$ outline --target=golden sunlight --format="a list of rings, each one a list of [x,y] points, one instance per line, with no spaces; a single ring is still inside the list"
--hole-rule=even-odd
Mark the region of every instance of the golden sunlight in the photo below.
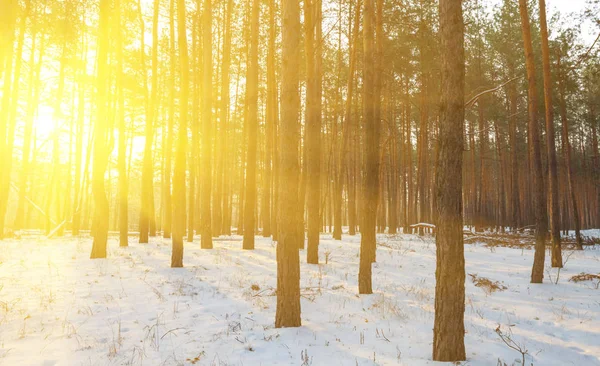
[[[0,0],[0,365],[376,365],[424,365],[436,361],[475,365],[600,365],[600,34],[600,0]]]
[[[47,106],[40,106],[38,113],[34,120],[34,128],[37,133],[42,136],[47,136],[54,132],[56,128],[59,128],[59,123],[53,119],[53,109]]]

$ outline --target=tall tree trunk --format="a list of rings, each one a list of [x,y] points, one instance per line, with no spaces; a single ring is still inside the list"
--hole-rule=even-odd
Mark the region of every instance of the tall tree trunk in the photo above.
[[[511,220],[510,224],[512,232],[516,232],[521,225],[521,215],[519,194],[518,159],[516,135],[517,131],[516,127],[517,123],[517,87],[516,83],[510,83],[508,88],[509,98],[509,142],[510,148],[511,170]],[[515,71],[514,62],[509,62],[509,75],[514,76]]]
[[[84,132],[86,102],[85,99],[85,87],[83,83],[79,83],[77,86],[78,90],[78,104],[77,123],[75,149],[75,183],[72,228],[72,236],[78,236],[80,231],[82,205],[84,195],[82,195],[82,190],[86,187],[82,181],[83,138]],[[79,76],[82,77],[86,72],[86,63],[84,62],[78,70]],[[84,55],[87,48],[85,33],[82,37],[82,55]]]
[[[179,127],[173,179],[173,198],[172,249],[171,268],[183,267],[183,242],[186,229],[186,171],[188,128],[188,107],[189,85],[189,61],[187,39],[186,15],[185,0],[177,0],[177,39],[179,51],[180,69],[180,73],[181,77],[180,81],[179,120]]]
[[[276,39],[275,4],[275,0],[269,0],[269,32],[267,54],[267,85],[266,118],[265,167],[263,183],[263,194],[261,202],[262,207],[261,212],[263,220],[263,237],[270,237],[272,233],[272,222],[273,220],[271,212],[273,204],[272,200],[273,194],[273,179],[275,142],[275,132],[278,121],[278,92],[276,80],[275,61],[275,55],[276,51],[275,44]]]
[[[146,121],[145,138],[145,144],[142,171],[141,194],[140,227],[140,243],[148,243],[148,235],[156,235],[150,228],[150,223],[155,220],[152,201],[154,200],[153,185],[153,153],[152,149],[154,136],[154,127],[158,112],[158,28],[160,1],[154,0],[153,20],[152,33],[153,44],[152,53],[152,79],[151,102],[148,110],[149,114]]]
[[[163,228],[163,237],[167,239],[171,238],[172,228],[172,216],[173,208],[172,201],[171,184],[172,180],[171,176],[172,172],[172,158],[174,134],[175,114],[175,76],[177,69],[176,61],[175,44],[176,41],[175,36],[175,0],[170,0],[170,5],[169,30],[170,34],[169,38],[170,42],[169,63],[170,70],[169,81],[169,88],[170,96],[168,112],[168,121],[165,151],[165,165],[163,195],[164,204],[163,213],[164,217]]]
[[[39,100],[40,79],[39,74],[41,66],[41,62],[44,50],[44,43],[42,38],[40,49],[40,62],[36,64],[35,57],[36,41],[37,32],[33,32],[29,64],[31,65],[29,79],[30,92],[24,129],[23,138],[22,167],[19,178],[19,194],[16,215],[14,225],[14,230],[20,230],[25,228],[25,211],[28,188],[28,183],[31,172],[30,168],[31,166],[30,160],[33,129],[33,124]]]
[[[307,262],[311,264],[318,264],[318,256],[319,236],[321,225],[320,215],[321,185],[320,175],[321,171],[321,164],[320,159],[321,151],[320,85],[317,64],[321,53],[320,40],[316,34],[317,23],[320,22],[319,13],[320,0],[304,0],[305,8],[304,13],[306,65],[307,71],[306,101],[305,154],[306,160],[304,164],[307,176],[307,202],[308,224],[307,257]]]
[[[118,95],[117,118],[117,123],[119,136],[118,143],[118,174],[119,196],[119,219],[120,247],[128,246],[128,180],[126,159],[127,151],[127,138],[125,116],[124,78],[123,63],[123,54],[122,27],[121,19],[122,5],[121,0],[115,0],[115,18],[114,22],[116,26],[115,34],[116,40],[117,75],[117,91]],[[142,35],[142,53],[144,52],[143,47],[144,43]],[[141,19],[141,7],[139,7],[140,17]],[[146,64],[142,63],[142,68]]]
[[[363,185],[362,190],[361,235],[359,276],[359,294],[372,294],[372,263],[375,259],[376,245],[376,223],[379,187],[379,153],[380,123],[376,119],[375,111],[376,107],[375,92],[374,61],[373,57],[374,47],[373,34],[374,0],[364,0],[364,8],[363,27],[364,61],[363,79],[364,85],[364,127],[365,134],[363,158]]]
[[[427,47],[426,28],[426,22],[422,13],[419,28],[420,79],[420,124],[418,142],[418,174],[417,178],[419,207],[418,218],[420,222],[428,222],[428,214],[427,209],[428,205],[427,188],[427,174],[428,138],[429,132],[428,127],[429,123],[428,104],[428,92],[429,84],[428,80],[427,57],[425,48]],[[423,235],[423,231],[420,227],[419,234]]]
[[[243,249],[253,250],[255,238],[254,233],[256,221],[255,213],[257,198],[256,177],[257,155],[258,115],[258,63],[259,19],[260,7],[259,0],[252,0],[251,19],[250,49],[248,62],[247,75],[246,107],[247,109],[245,121],[248,138],[245,193],[244,211],[244,226]]]
[[[545,239],[547,230],[546,209],[546,195],[544,187],[540,146],[540,138],[538,129],[537,112],[538,107],[535,74],[535,67],[533,49],[531,38],[530,22],[528,13],[527,0],[519,0],[519,6],[521,18],[522,31],[525,51],[525,57],[528,81],[529,113],[529,153],[532,164],[532,175],[530,180],[533,188],[535,186],[534,200],[534,204],[536,227],[536,240],[534,260],[531,278],[531,283],[542,283],[543,278],[545,255]]]
[[[301,326],[300,281],[300,270],[298,246],[298,237],[296,233],[298,204],[298,183],[299,107],[300,102],[298,72],[300,55],[299,51],[300,41],[299,37],[301,30],[298,0],[282,0],[282,61],[281,104],[282,114],[280,130],[280,168],[278,209],[279,213],[279,229],[277,249],[277,303],[275,324],[276,328]]]
[[[201,43],[201,20],[202,16],[199,10],[201,9],[201,1],[197,0],[196,3],[197,14],[194,18],[192,28],[192,57],[190,67],[194,70],[190,81],[193,83],[191,123],[190,122],[191,136],[191,145],[189,151],[189,170],[188,205],[187,238],[187,242],[192,243],[198,223],[196,217],[197,201],[202,193],[196,185],[200,186],[198,172],[199,156],[200,102],[202,66],[200,41]]]
[[[346,189],[348,197],[348,217],[349,235],[355,235],[356,225],[356,200],[355,165],[354,154],[355,150],[349,147],[353,146],[356,122],[352,117],[352,105],[354,93],[357,55],[357,51],[359,43],[360,28],[360,17],[362,4],[362,0],[358,0],[355,9],[354,24],[352,34],[352,41],[349,45],[349,64],[346,107],[345,105],[344,129],[343,144],[342,151],[344,155],[342,159],[342,166],[340,169],[340,175],[346,175]],[[349,6],[353,5],[349,2]]]
[[[11,42],[7,44],[6,61],[8,64],[5,71],[4,88],[0,113],[2,119],[0,119],[0,156],[2,156],[2,174],[0,177],[0,240],[3,236],[10,189],[10,184],[13,161],[13,149],[16,127],[18,98],[21,85],[20,81],[23,49],[27,22],[31,8],[31,2],[28,0],[25,4],[25,9],[21,17],[19,29],[19,34],[13,69],[13,44],[14,34],[12,28],[9,31],[8,37]],[[16,17],[18,4],[13,4],[15,13],[12,14]]]
[[[97,76],[96,110],[97,116],[94,128],[93,168],[92,177],[92,189],[95,209],[93,223],[93,233],[94,237],[91,258],[106,258],[109,220],[109,203],[106,193],[104,177],[109,159],[109,147],[107,143],[109,130],[108,109],[107,97],[108,93],[108,59],[109,49],[111,0],[100,0],[100,5],[98,37]]]
[[[225,23],[223,47],[221,70],[221,92],[220,107],[219,111],[220,115],[219,121],[220,125],[220,137],[222,149],[218,152],[220,161],[221,168],[217,171],[217,175],[215,185],[215,199],[213,203],[213,225],[215,229],[215,234],[227,234],[229,230],[225,228],[227,221],[224,214],[228,211],[226,195],[228,195],[229,180],[227,174],[227,167],[230,162],[227,157],[228,145],[229,106],[230,92],[229,86],[230,80],[231,44],[231,22],[233,10],[233,0],[227,0],[227,6],[225,16]]]
[[[556,153],[554,123],[552,96],[552,89],[551,70],[547,23],[546,18],[546,7],[545,0],[539,0],[539,7],[541,35],[543,70],[546,129],[547,150],[549,171],[549,210],[550,226],[552,237],[552,252],[551,261],[552,267],[559,268],[563,266],[562,259],[560,229],[560,222],[557,163]]]
[[[479,153],[479,171],[477,177],[477,189],[478,193],[477,197],[475,217],[475,223],[476,231],[479,231],[483,229],[482,227],[488,225],[486,207],[487,203],[486,174],[486,166],[485,161],[487,153],[487,127],[483,112],[484,106],[482,102],[482,97],[478,101],[477,112],[478,110]]]
[[[202,18],[203,50],[203,89],[202,128],[202,176],[201,187],[202,191],[201,196],[201,249],[213,249],[212,234],[211,208],[212,170],[212,108],[212,5],[211,0],[204,0],[204,10]]]
[[[557,68],[558,66],[559,98],[559,104],[562,127],[562,139],[564,158],[568,183],[569,194],[572,206],[573,220],[575,226],[576,242],[576,246],[578,250],[583,250],[581,231],[580,217],[574,183],[571,159],[571,147],[569,137],[569,125],[566,106],[564,80],[563,72],[561,68],[561,54],[559,50]]]
[[[436,274],[435,311],[433,345],[433,361],[462,361],[466,359],[464,339],[465,331],[464,322],[465,300],[465,268],[463,234],[462,199],[462,173],[464,137],[464,94],[465,72],[464,49],[464,27],[461,0],[440,0],[439,6],[440,22],[441,80],[440,131],[438,140],[439,152],[436,169],[437,173],[435,185],[438,214],[436,242]]]

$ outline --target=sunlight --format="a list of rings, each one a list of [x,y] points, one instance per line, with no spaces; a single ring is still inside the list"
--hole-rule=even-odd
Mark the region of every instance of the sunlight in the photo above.
[[[34,121],[34,128],[39,135],[46,136],[53,132],[57,127],[57,122],[53,118],[53,109],[48,106],[40,106],[38,113]]]
[[[600,41],[600,0],[0,0],[0,365],[234,365],[423,365],[432,363],[473,366],[600,365]]]

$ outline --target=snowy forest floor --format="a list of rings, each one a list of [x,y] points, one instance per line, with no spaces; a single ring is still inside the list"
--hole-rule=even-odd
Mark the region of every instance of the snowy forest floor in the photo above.
[[[274,329],[276,275],[275,246],[270,239],[257,238],[256,251],[242,251],[241,237],[220,238],[213,251],[201,250],[198,241],[185,246],[184,269],[170,269],[170,241],[156,238],[146,245],[137,244],[137,238],[131,237],[130,247],[119,248],[115,237],[109,241],[109,259],[89,261],[91,238],[30,239],[0,241],[0,365],[428,365],[435,364],[431,359],[435,282],[435,245],[432,237],[378,235],[377,261],[373,269],[374,295],[358,297],[357,292],[359,237],[345,236],[341,243],[324,234],[320,246],[321,265],[306,265],[305,251],[301,251],[302,327],[294,329]],[[497,333],[498,328],[527,352],[525,365],[600,365],[600,289],[595,281],[571,282],[571,277],[582,272],[597,274],[600,270],[600,246],[588,246],[584,252],[564,251],[566,265],[555,285],[559,270],[547,267],[543,285],[529,284],[533,250],[524,248],[488,247],[481,243],[465,244],[467,276],[465,313],[467,360],[463,365],[521,365],[521,353],[507,347]],[[479,279],[484,286],[487,278],[497,290],[475,286],[474,280]]]

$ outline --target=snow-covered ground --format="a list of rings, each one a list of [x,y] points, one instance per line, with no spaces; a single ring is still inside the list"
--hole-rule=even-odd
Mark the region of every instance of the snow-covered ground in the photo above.
[[[132,237],[130,248],[119,248],[114,238],[109,243],[109,259],[89,261],[90,238],[28,239],[0,242],[0,364],[7,365],[430,365],[434,308],[435,243],[412,235],[379,236],[378,259],[373,272],[374,295],[357,296],[359,237],[344,236],[342,243],[323,234],[320,250],[321,265],[305,265],[305,252],[301,251],[302,313],[303,327],[295,329],[274,329],[276,275],[275,246],[270,239],[258,238],[255,251],[243,251],[240,236],[215,241],[215,250],[201,250],[198,242],[185,245],[184,269],[170,269],[170,241],[158,239],[142,246]],[[528,352],[525,365],[600,365],[600,290],[591,282],[569,283],[570,277],[581,272],[596,273],[600,272],[600,247],[589,247],[583,252],[565,253],[569,258],[556,285],[557,270],[548,268],[543,285],[530,285],[529,280],[533,252],[527,249],[491,248],[479,244],[465,246],[467,273],[497,281],[507,288],[490,294],[473,284],[471,276],[467,276],[466,332],[467,365],[521,365],[521,354],[505,345],[496,332],[497,327]]]

